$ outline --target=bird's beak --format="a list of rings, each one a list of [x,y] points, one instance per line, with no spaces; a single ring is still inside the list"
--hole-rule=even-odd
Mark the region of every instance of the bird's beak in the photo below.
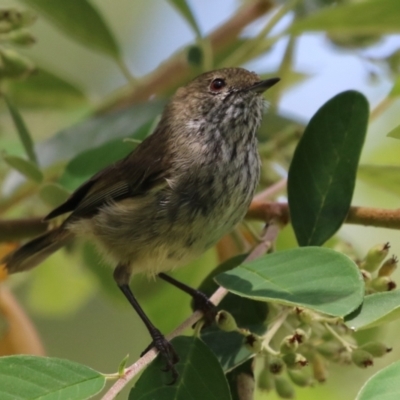
[[[262,93],[280,81],[280,78],[276,77],[277,78],[272,78],[261,81],[256,83],[248,88],[248,90],[254,91],[258,93]]]

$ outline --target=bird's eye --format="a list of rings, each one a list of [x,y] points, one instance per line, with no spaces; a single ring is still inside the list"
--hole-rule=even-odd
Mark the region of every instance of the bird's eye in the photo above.
[[[226,86],[226,84],[225,80],[221,79],[222,78],[217,78],[212,81],[210,85],[210,89],[215,92],[219,92],[222,88]]]

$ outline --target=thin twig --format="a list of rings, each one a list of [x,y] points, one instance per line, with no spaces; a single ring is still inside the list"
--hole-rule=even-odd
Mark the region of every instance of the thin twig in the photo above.
[[[290,311],[289,307],[288,309],[284,309],[277,319],[270,325],[269,324],[268,330],[264,337],[263,342],[263,347],[264,347],[275,354],[275,350],[271,349],[269,346],[269,344],[272,339],[285,321]]]
[[[117,380],[102,398],[102,400],[113,400],[123,388],[143,369],[155,358],[157,354],[155,349],[153,348],[137,361],[126,369],[124,376]],[[263,241],[257,246],[253,250],[246,258],[243,262],[249,262],[259,257],[267,251],[275,239],[280,229],[275,225],[268,225],[263,236]],[[196,311],[170,334],[165,337],[170,340],[182,334],[185,330],[189,328],[202,318],[203,313],[199,311]],[[210,298],[210,301],[217,306],[228,293],[228,292],[224,287],[219,287]]]

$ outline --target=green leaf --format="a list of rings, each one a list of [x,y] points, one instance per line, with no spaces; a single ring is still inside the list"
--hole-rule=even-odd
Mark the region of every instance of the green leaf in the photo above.
[[[203,52],[202,48],[196,45],[195,45],[188,47],[187,59],[189,64],[190,64],[196,67],[200,67],[202,65],[203,61]]]
[[[125,109],[101,116],[94,116],[61,131],[51,138],[41,143],[37,144],[36,149],[42,165],[47,166],[60,161],[71,159],[86,150],[102,145],[111,140],[121,139],[132,136],[143,125],[152,120],[161,112],[165,102],[163,101],[156,101],[136,105]]]
[[[54,183],[46,183],[41,186],[39,191],[39,195],[43,202],[47,203],[50,207],[54,208],[66,201],[69,196],[71,192],[67,191],[65,188],[58,184]]]
[[[342,34],[379,34],[396,33],[400,32],[400,26],[398,17],[400,14],[400,2],[397,0],[371,0],[360,2],[354,2],[334,7],[328,7],[310,15],[306,18],[297,20],[288,31],[294,33],[301,33],[307,31],[317,31],[334,32]]]
[[[346,217],[350,206],[355,184],[357,167],[365,136],[368,122],[369,112],[368,102],[361,93],[354,91],[346,91],[337,95],[324,104],[311,119],[295,151],[289,171],[288,182],[288,198],[292,223],[298,242],[301,246],[312,245],[321,245],[333,235],[340,227]]]
[[[97,393],[104,387],[105,379],[101,374],[94,370],[83,365],[63,359],[31,356],[25,355],[21,356],[0,357],[0,398],[3,400],[26,400],[30,399],[57,400],[66,399],[85,400],[91,397]]]
[[[365,297],[361,307],[346,317],[346,325],[355,330],[368,329],[400,318],[400,290],[393,291],[373,294],[372,294]]]
[[[100,170],[115,162],[129,154],[138,143],[125,142],[121,139],[115,139],[101,145],[82,152],[75,157],[68,163],[64,172],[59,181],[60,184],[70,190],[73,190]],[[142,141],[147,135],[153,121],[149,121],[137,130],[131,137]]]
[[[17,131],[26,153],[29,159],[32,163],[37,164],[37,160],[36,155],[34,151],[34,144],[30,134],[23,119],[18,110],[8,98],[3,94],[6,103],[14,123],[16,127]]]
[[[30,161],[17,156],[9,155],[3,155],[3,160],[11,167],[16,170],[24,176],[29,179],[33,181],[38,183],[42,182],[43,178],[43,174],[42,173],[37,166],[37,165]]]
[[[66,1],[62,0],[22,0],[27,4],[45,16],[62,31],[83,45],[103,53],[117,60],[120,60],[120,51],[114,37],[100,14],[94,6],[86,0],[70,0]]]
[[[9,82],[8,91],[17,104],[30,107],[63,107],[79,105],[86,101],[86,96],[81,90],[69,82],[40,67],[37,72],[26,79],[22,81],[15,80]]]
[[[400,361],[398,361],[384,368],[370,378],[361,389],[356,398],[356,400],[398,400],[400,397],[400,382],[399,378],[400,374]]]
[[[191,10],[186,1],[187,0],[170,0],[170,2],[180,13],[186,20],[192,28],[194,32],[195,32],[197,37],[201,37],[201,33],[198,25]]]
[[[172,386],[167,385],[171,380],[170,374],[161,371],[165,366],[165,361],[162,357],[158,356],[154,362],[144,371],[136,385],[131,391],[129,396],[129,400],[152,400],[156,398],[158,400],[214,400],[231,400],[228,384],[220,365],[215,357],[208,347],[199,339],[195,337],[179,337],[172,340],[172,344],[181,359],[176,365],[179,375],[178,381]]]
[[[395,139],[400,139],[400,125],[396,127],[390,131],[387,135],[388,137],[397,138]]]
[[[397,77],[395,81],[391,91],[389,95],[391,97],[396,97],[400,95],[400,77]]]
[[[304,307],[330,315],[342,317],[354,310],[362,303],[364,291],[364,283],[360,272],[356,264],[345,255],[327,248],[311,247],[303,247],[270,254],[217,276],[216,281],[231,292],[240,296],[262,301],[274,302],[287,305]]]
[[[400,166],[390,165],[360,165],[357,173],[357,177],[362,180],[370,184],[383,189],[396,195],[400,196]]]

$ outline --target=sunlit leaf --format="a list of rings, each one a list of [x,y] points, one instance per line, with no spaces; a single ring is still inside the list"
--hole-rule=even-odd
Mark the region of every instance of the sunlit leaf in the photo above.
[[[93,49],[104,53],[118,60],[120,57],[120,51],[113,35],[107,26],[101,15],[93,5],[86,0],[70,0],[66,1],[60,0],[22,0],[27,4],[45,16],[60,29],[70,37],[82,44]]]
[[[232,293],[255,300],[274,302],[282,304],[309,308],[330,315],[343,317],[358,307],[363,300],[364,286],[361,274],[356,264],[345,255],[327,248],[311,247],[303,247],[270,254],[248,263],[244,264],[217,276],[216,281]]]
[[[321,245],[333,235],[340,227],[346,217],[350,206],[355,184],[357,167],[365,137],[368,122],[369,112],[368,102],[361,93],[354,91],[346,91],[337,95],[324,104],[311,119],[295,151],[289,171],[288,182],[288,197],[292,224],[295,231],[298,242],[301,246],[312,245]]]
[[[8,97],[3,94],[6,103],[14,123],[16,128],[22,144],[29,159],[33,164],[37,164],[37,159],[35,154],[33,141],[30,133],[21,115],[18,110],[8,98]]]
[[[346,318],[346,324],[352,329],[357,330],[366,329],[393,321],[400,318],[400,290],[393,291],[373,294],[366,296],[361,307],[348,316]]]
[[[3,155],[3,160],[11,167],[20,173],[27,178],[35,182],[40,183],[43,179],[43,175],[39,168],[37,167],[35,163],[17,156],[9,155]]]
[[[159,356],[143,373],[129,395],[129,400],[152,400],[156,398],[158,400],[231,400],[228,384],[220,365],[216,358],[207,346],[199,339],[195,337],[182,337],[184,336],[173,339],[172,344],[180,359],[176,365],[179,375],[178,381],[173,385],[168,385],[171,380],[170,374],[161,371],[165,366],[165,360]]]
[[[177,9],[180,13],[186,20],[192,28],[198,37],[201,37],[201,33],[199,27],[193,14],[186,0],[169,0],[171,4],[173,4]]]
[[[101,374],[94,370],[83,365],[70,361],[61,359],[24,355],[22,356],[12,356],[0,358],[0,398],[3,400],[13,400],[17,399],[24,400],[36,399],[57,400],[68,399],[81,400],[86,400],[98,392],[104,387],[105,379]]]
[[[398,18],[400,14],[400,2],[397,0],[368,0],[370,1],[352,2],[334,7],[327,7],[302,19],[298,19],[291,27],[289,31],[293,33],[300,33],[306,31],[316,31],[333,32],[355,34],[379,34],[396,33],[400,32],[400,26]]]
[[[8,90],[15,102],[20,106],[37,107],[51,107],[72,106],[84,103],[86,100],[85,94],[81,90],[71,83],[40,67],[37,72],[23,81],[13,81],[9,83]]]
[[[400,125],[396,127],[390,131],[387,135],[388,137],[397,138],[395,139],[400,139]]]
[[[355,400],[398,400],[400,397],[400,382],[399,378],[400,374],[400,361],[398,361],[384,368],[371,377],[364,385]]]
[[[392,165],[360,165],[357,173],[357,177],[366,182],[370,184],[383,189],[387,191],[395,194],[400,196],[400,166]]]

